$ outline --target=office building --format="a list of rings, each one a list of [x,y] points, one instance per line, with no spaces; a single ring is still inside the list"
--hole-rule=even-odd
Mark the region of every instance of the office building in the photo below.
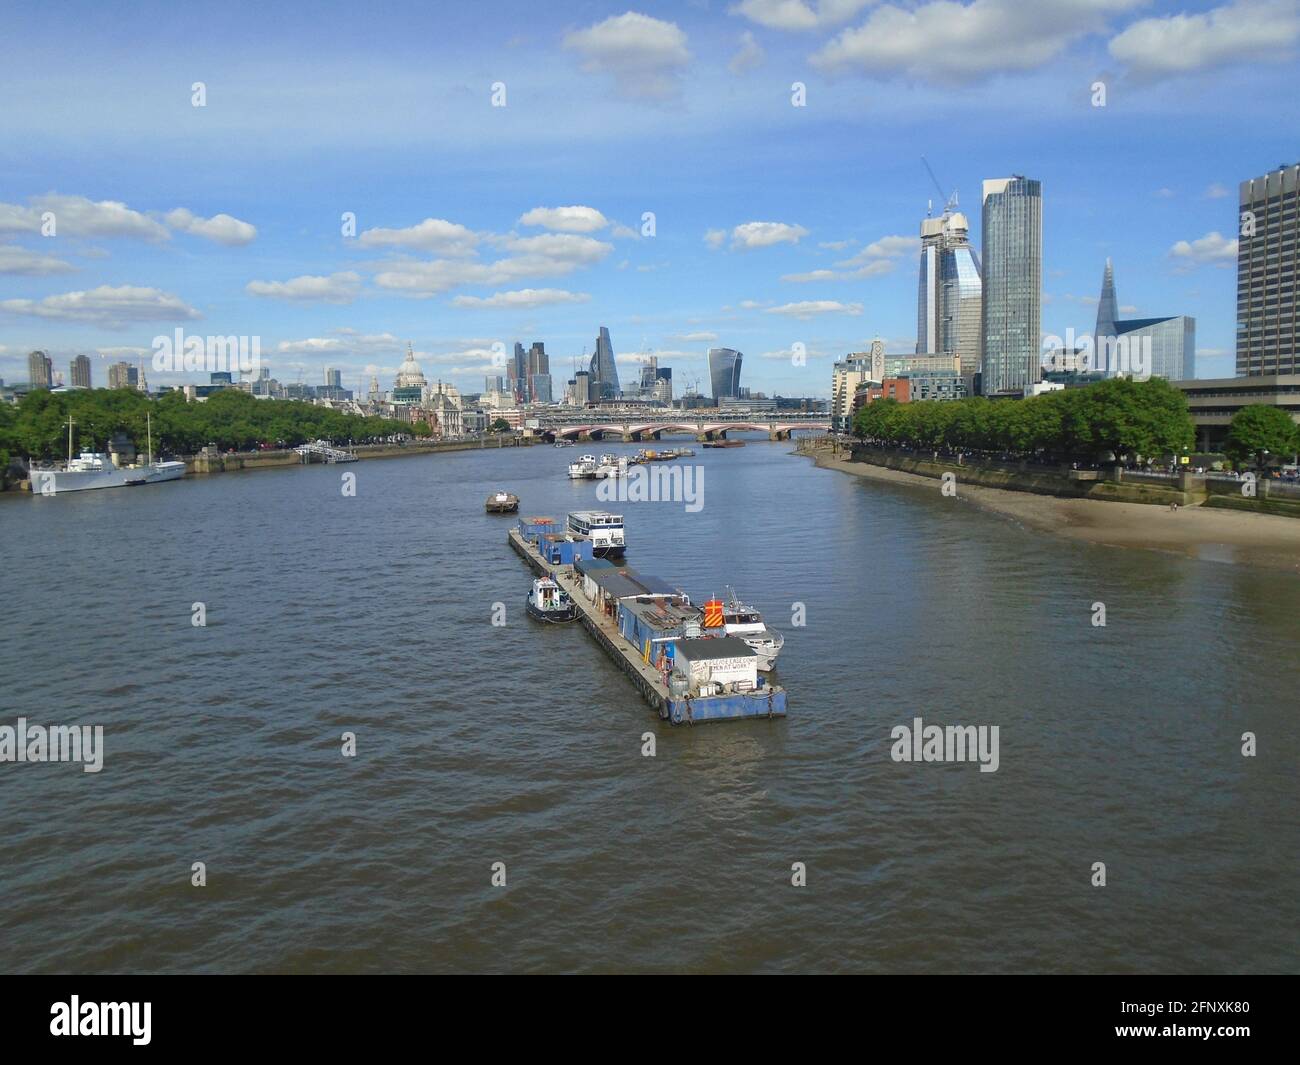
[[[42,351],[34,351],[29,354],[29,386],[32,390],[41,389],[51,389],[53,382],[52,360]]]
[[[981,358],[983,394],[991,396],[1023,394],[1030,385],[1040,380],[1042,207],[1041,182],[1019,176],[987,180],[983,184],[982,227],[982,329]]]
[[[707,356],[713,399],[716,406],[724,399],[741,397],[740,383],[743,354],[733,349],[725,348],[712,348],[708,350]]]
[[[84,354],[80,354],[71,361],[70,368],[70,383],[72,387],[88,389],[92,388],[91,377],[91,363],[89,357]]]
[[[591,359],[589,368],[592,388],[592,401],[605,401],[619,398],[621,391],[617,368],[608,328],[601,325],[596,342],[596,350]]]
[[[1300,371],[1300,350],[1297,346],[1297,287],[1300,276],[1300,164],[1293,164],[1239,184],[1239,214],[1236,371],[1237,375],[1293,375]]]
[[[121,361],[109,366],[108,373],[108,385],[109,389],[137,388],[139,379],[136,367],[125,361]]]
[[[1191,315],[1140,319],[1117,319],[1118,306],[1112,261],[1108,258],[1105,264],[1097,318],[1093,339],[1094,348],[1087,360],[1087,369],[1108,376],[1162,377],[1168,380],[1189,379],[1195,377],[1195,320]]]
[[[341,377],[341,370],[331,367],[324,370],[324,384],[327,388],[336,390],[342,388]]]

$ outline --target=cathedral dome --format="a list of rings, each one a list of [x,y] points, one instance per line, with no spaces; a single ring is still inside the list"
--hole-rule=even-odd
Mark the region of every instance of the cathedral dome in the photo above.
[[[416,360],[409,344],[408,351],[405,359],[398,369],[395,382],[395,388],[423,388],[427,383],[420,366]]]

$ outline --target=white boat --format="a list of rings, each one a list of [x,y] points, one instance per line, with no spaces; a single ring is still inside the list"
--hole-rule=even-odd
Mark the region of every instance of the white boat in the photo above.
[[[180,479],[186,471],[186,463],[178,461],[148,461],[144,464],[118,467],[108,453],[82,451],[75,459],[72,454],[72,438],[73,418],[68,418],[69,439],[68,460],[60,467],[29,467],[29,487],[34,494],[49,495],[95,489],[150,484]],[[148,425],[149,441],[149,455],[152,456],[151,419],[149,415]]]
[[[598,480],[613,477],[626,477],[630,465],[635,465],[625,456],[621,457],[610,463],[603,462],[603,458],[613,458],[613,456],[603,456],[601,464],[596,468],[595,476]]]
[[[597,557],[621,557],[625,550],[625,534],[623,516],[601,511],[580,511],[567,514],[567,528],[570,533],[590,538],[593,546],[593,554]]]
[[[553,623],[560,623],[574,620],[577,613],[577,606],[567,592],[562,589],[551,577],[541,577],[533,580],[526,602],[526,612],[536,620]]]
[[[741,638],[758,656],[758,670],[769,671],[774,667],[776,659],[785,641],[781,633],[766,626],[759,611],[743,603],[736,595],[733,589],[728,586],[726,599],[723,604],[724,634]]]
[[[568,465],[568,475],[570,479],[588,479],[595,478],[599,464],[594,455],[582,455],[574,462]]]

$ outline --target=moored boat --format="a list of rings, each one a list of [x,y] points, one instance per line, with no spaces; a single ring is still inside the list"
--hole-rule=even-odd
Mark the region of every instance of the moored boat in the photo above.
[[[706,632],[716,631],[717,635],[734,636],[744,641],[758,656],[757,666],[760,671],[771,671],[784,644],[784,636],[779,632],[767,627],[760,612],[739,599],[734,590],[728,586],[726,600],[711,599],[704,606]]]
[[[143,464],[118,467],[109,453],[81,451],[75,459],[72,454],[72,440],[73,418],[68,418],[68,460],[60,467],[29,467],[29,487],[33,494],[50,495],[95,489],[150,484],[180,479],[186,473],[186,464],[180,461],[157,461],[152,459],[151,414],[147,416],[149,447],[149,459]]]
[[[514,494],[498,490],[486,499],[485,508],[487,513],[505,514],[518,512],[520,499]]]
[[[567,529],[572,534],[589,538],[592,542],[594,556],[600,558],[612,558],[621,557],[625,551],[625,533],[623,516],[603,511],[577,511],[567,515]]]
[[[570,479],[590,479],[596,476],[599,463],[595,456],[589,454],[580,456],[575,462],[568,464],[568,475]]]
[[[574,620],[577,614],[577,606],[569,595],[551,577],[542,577],[533,580],[526,602],[526,610],[529,616],[542,622],[561,623]]]
[[[720,439],[722,440],[706,441],[702,446],[706,448],[732,448],[745,446],[745,441],[740,440]]]

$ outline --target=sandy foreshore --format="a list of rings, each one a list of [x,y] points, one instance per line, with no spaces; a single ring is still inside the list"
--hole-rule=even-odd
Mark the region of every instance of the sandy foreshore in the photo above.
[[[1174,512],[1162,506],[1048,496],[994,488],[958,484],[957,498],[1009,518],[1029,528],[1092,543],[1174,552],[1209,561],[1239,563],[1300,572],[1300,518],[1197,507],[1183,507]],[[867,479],[937,489],[938,480],[861,462],[844,461],[818,452],[815,464]]]

